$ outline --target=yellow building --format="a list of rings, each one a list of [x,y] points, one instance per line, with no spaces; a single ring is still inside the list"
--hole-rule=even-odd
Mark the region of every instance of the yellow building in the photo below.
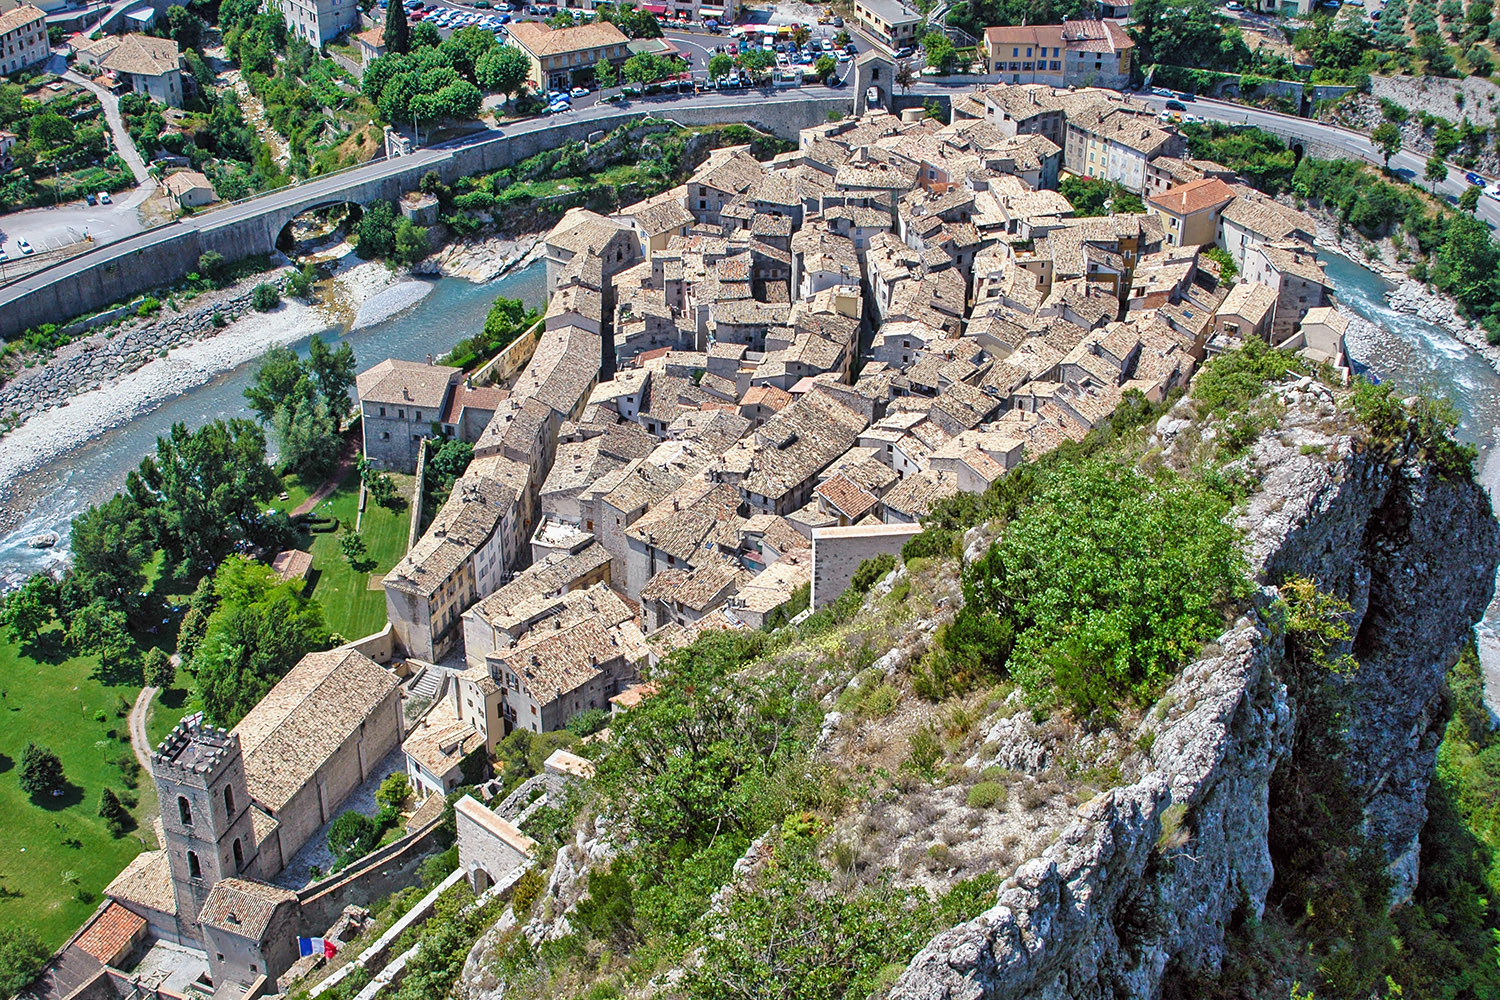
[[[511,25],[510,44],[521,50],[530,60],[529,82],[535,89],[567,89],[580,82],[591,82],[594,68],[602,59],[621,64],[629,57],[628,38],[611,23],[600,21],[566,28],[554,29],[541,22],[523,21]]]
[[[1161,219],[1167,241],[1176,246],[1201,246],[1215,243],[1220,213],[1235,197],[1235,191],[1219,178],[1205,178],[1190,183],[1176,185],[1163,192],[1150,196],[1146,201],[1148,211]]]

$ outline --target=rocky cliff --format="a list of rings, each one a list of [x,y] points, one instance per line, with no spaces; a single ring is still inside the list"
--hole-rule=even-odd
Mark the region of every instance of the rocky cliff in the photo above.
[[[1427,464],[1416,441],[1378,448],[1340,416],[1327,389],[1306,381],[1280,391],[1285,417],[1255,443],[1237,471],[1255,487],[1239,515],[1253,571],[1262,585],[1252,606],[1200,659],[1188,666],[1134,736],[1150,749],[1148,766],[1131,781],[1088,801],[1050,847],[1014,870],[990,911],[937,937],[913,959],[891,994],[906,1000],[941,998],[1086,998],[1159,996],[1168,969],[1218,969],[1231,922],[1262,914],[1275,874],[1270,846],[1273,774],[1300,764],[1291,747],[1299,706],[1284,669],[1285,642],[1267,623],[1277,584],[1294,575],[1309,578],[1353,607],[1352,653],[1359,663],[1347,725],[1346,773],[1363,806],[1364,834],[1387,853],[1398,899],[1415,885],[1425,795],[1438,741],[1443,679],[1491,596],[1500,538],[1488,499],[1474,482],[1443,479]],[[1214,433],[1192,422],[1190,409],[1178,408],[1159,421],[1155,441],[1165,462],[1187,464],[1203,437]]]

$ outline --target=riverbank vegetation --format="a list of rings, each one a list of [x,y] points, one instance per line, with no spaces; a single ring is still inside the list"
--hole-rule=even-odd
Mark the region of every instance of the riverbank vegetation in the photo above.
[[[1482,325],[1491,343],[1500,343],[1500,248],[1484,223],[1467,212],[1455,211],[1411,184],[1400,182],[1370,166],[1354,161],[1296,157],[1279,138],[1256,129],[1213,124],[1183,126],[1191,156],[1214,160],[1240,172],[1253,186],[1273,196],[1286,195],[1333,213],[1342,226],[1369,240],[1391,239],[1412,277],[1454,297],[1463,316]]]
[[[315,483],[334,469],[346,447],[342,429],[354,406],[350,394],[355,382],[355,357],[351,346],[346,342],[331,350],[320,335],[314,335],[309,345],[309,358],[304,362],[291,347],[275,346],[262,358],[253,383],[243,393],[263,426],[269,425],[274,432],[283,469]]]

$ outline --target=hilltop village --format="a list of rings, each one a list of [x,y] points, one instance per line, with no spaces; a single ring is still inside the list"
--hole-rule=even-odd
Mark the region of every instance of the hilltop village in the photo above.
[[[398,746],[414,790],[439,809],[447,792],[486,780],[497,743],[513,730],[554,731],[585,710],[623,711],[650,694],[649,666],[706,629],[758,629],[836,600],[865,558],[899,551],[938,501],[983,489],[1020,463],[1087,435],[1129,398],[1159,401],[1186,384],[1204,358],[1254,338],[1341,369],[1346,318],[1331,305],[1308,216],[1254,192],[1220,164],[1186,158],[1185,140],[1150,111],[1113,91],[999,84],[955,101],[953,122],[877,111],[804,130],[797,148],[762,163],[744,147],[715,150],[686,184],[609,217],[575,208],[545,237],[548,307],[528,364],[508,388],[480,386],[445,365],[385,360],[358,376],[366,458],[377,467],[412,474],[433,428],[473,443],[474,458],[422,535],[383,582],[390,625],[379,634],[306,658],[231,732],[187,720],[153,755],[164,849],[143,854],[105,891],[110,903],[78,939],[168,940],[204,950],[215,996],[243,995],[307,967],[295,939],[329,929],[326,892],[288,882],[290,861]],[[532,848],[509,818],[466,798],[458,804],[461,870],[483,891]],[[1141,199],[1146,211],[1082,217],[1057,188],[1064,173],[1113,183]],[[548,764],[549,780],[587,776],[588,762],[561,751]]]

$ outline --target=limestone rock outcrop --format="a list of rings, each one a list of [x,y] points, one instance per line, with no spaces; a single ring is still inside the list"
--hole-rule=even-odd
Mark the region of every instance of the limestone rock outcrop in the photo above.
[[[1349,432],[1325,387],[1305,381],[1281,391],[1286,416],[1241,459],[1243,479],[1256,487],[1238,515],[1252,571],[1262,586],[1249,610],[1180,675],[1137,733],[1152,746],[1147,773],[1080,806],[1077,820],[1040,856],[1023,863],[1001,887],[996,904],[980,917],[938,935],[913,959],[891,993],[902,1000],[1077,1000],[1158,996],[1169,968],[1217,970],[1231,922],[1261,914],[1275,874],[1268,839],[1273,773],[1299,764],[1290,749],[1299,704],[1280,672],[1284,641],[1268,627],[1266,614],[1279,583],[1292,576],[1307,577],[1352,605],[1357,694],[1348,720],[1346,769],[1363,805],[1366,836],[1386,851],[1399,899],[1415,886],[1425,798],[1439,736],[1443,678],[1491,597],[1500,536],[1488,499],[1474,481],[1444,479],[1427,464],[1416,441],[1386,451]],[[1156,431],[1163,458],[1172,463],[1189,410],[1164,416]]]

